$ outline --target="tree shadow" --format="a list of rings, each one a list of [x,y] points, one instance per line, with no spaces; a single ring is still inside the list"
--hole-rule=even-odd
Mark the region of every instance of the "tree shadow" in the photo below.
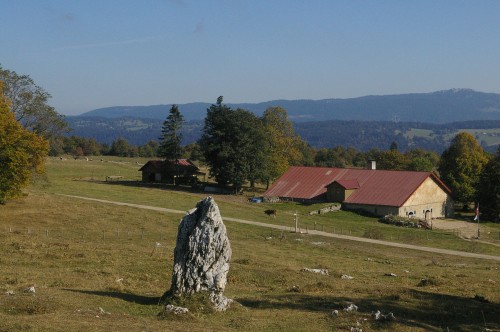
[[[138,295],[134,294],[117,292],[113,291],[97,291],[89,290],[67,289],[62,290],[67,291],[85,294],[116,298],[129,302],[136,303],[142,305],[158,305],[161,297],[154,297]]]
[[[164,183],[154,183],[138,181],[131,180],[109,181],[93,180],[92,182],[101,184],[105,185],[116,186],[122,186],[140,188],[149,188],[165,190],[172,191],[176,191],[194,193],[204,193],[200,188],[187,185],[176,185]]]
[[[447,328],[454,331],[466,331],[475,330],[479,328],[500,329],[500,304],[492,303],[481,297],[472,298],[415,290],[407,290],[404,295],[391,295],[374,298],[370,297],[364,298],[352,298],[329,296],[315,296],[300,294],[272,295],[256,298],[240,298],[234,299],[246,307],[257,309],[288,309],[330,313],[334,309],[341,311],[349,303],[353,303],[359,307],[358,312],[362,314],[370,314],[378,310],[384,313],[392,312],[395,316],[398,323],[409,327],[441,330]]]

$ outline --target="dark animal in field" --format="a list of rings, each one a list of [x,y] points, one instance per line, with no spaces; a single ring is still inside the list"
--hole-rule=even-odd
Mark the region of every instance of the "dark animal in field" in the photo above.
[[[265,210],[264,213],[269,216],[274,216],[272,217],[276,218],[277,212],[277,210],[273,209],[267,209],[269,210]]]

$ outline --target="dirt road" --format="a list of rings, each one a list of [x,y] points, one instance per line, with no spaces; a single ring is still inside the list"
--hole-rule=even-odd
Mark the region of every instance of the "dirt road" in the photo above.
[[[496,256],[473,253],[428,247],[399,243],[378,240],[344,235],[329,233],[321,231],[309,230],[307,234],[354,241],[401,248],[416,250],[435,253],[464,257],[486,259],[500,261],[500,256]],[[177,214],[186,214],[186,211],[177,210],[144,205],[112,201],[79,196],[59,194],[62,196],[93,201],[110,204],[133,207],[137,208]],[[246,220],[235,218],[223,217],[224,221],[236,222],[246,224],[280,230],[289,231],[290,227]]]
[[[463,221],[456,220],[442,219],[436,219],[431,222],[434,229],[446,230],[455,232],[461,237],[467,239],[477,238],[478,232],[478,225],[475,223]]]

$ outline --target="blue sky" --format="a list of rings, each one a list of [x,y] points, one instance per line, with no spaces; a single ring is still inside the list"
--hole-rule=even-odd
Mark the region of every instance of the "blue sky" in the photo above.
[[[492,0],[343,0],[202,0],[18,0],[0,0],[0,64],[3,68],[29,75],[52,95],[51,104],[61,114],[78,114],[97,108],[121,105],[147,105],[194,102],[214,102],[222,94],[226,103],[267,101],[278,99],[319,99],[434,91],[455,88],[471,88],[479,91],[500,93],[500,1]]]

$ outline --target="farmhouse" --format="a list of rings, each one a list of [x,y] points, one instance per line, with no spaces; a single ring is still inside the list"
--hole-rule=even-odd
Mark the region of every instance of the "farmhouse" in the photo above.
[[[176,184],[190,184],[197,181],[198,176],[205,176],[205,173],[201,172],[199,168],[188,159],[178,159],[174,161],[154,160],[149,161],[138,170],[142,172],[142,182],[162,182]]]
[[[453,212],[453,203],[450,190],[433,172],[398,171],[367,169],[351,169],[316,167],[291,167],[264,193],[264,197],[270,197],[308,202],[340,202],[343,208],[349,210],[362,210],[380,216],[388,214],[426,219],[452,216]]]

